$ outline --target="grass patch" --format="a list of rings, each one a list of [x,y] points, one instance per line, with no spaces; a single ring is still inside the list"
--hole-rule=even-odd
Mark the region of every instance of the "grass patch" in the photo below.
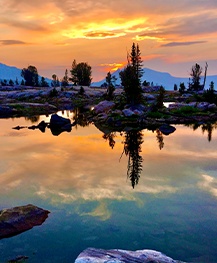
[[[164,117],[164,115],[162,113],[155,111],[151,112],[150,111],[147,115],[147,117],[152,118],[154,118],[159,119]]]
[[[178,109],[171,111],[175,114],[186,116],[193,115],[195,115],[202,112],[198,109],[190,106],[183,106],[185,107],[180,107],[182,108]]]

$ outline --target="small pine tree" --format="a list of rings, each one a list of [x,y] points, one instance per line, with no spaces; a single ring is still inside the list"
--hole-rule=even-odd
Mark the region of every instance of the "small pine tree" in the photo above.
[[[215,103],[216,105],[217,101],[217,95],[215,93],[214,87],[214,83],[215,82],[211,81],[210,86],[210,88],[205,91],[204,91],[203,95],[203,99],[208,102],[211,103]]]
[[[32,65],[28,66],[28,68],[23,68],[21,72],[21,76],[25,79],[25,85],[30,86],[39,86],[38,73],[37,68],[34,66],[30,66]]]
[[[142,91],[141,86],[141,78],[143,73],[142,66],[141,53],[138,44],[133,43],[131,52],[130,56],[128,53],[128,64],[126,68],[122,71],[120,72],[120,76],[122,84],[124,88],[125,94],[127,99],[127,103],[129,103],[133,105],[135,104],[139,104],[141,101],[141,95]]]
[[[65,74],[62,80],[61,86],[64,87],[68,86],[69,84],[68,71],[66,68],[65,73]]]
[[[41,77],[41,79],[40,86],[43,87],[49,87],[49,85],[47,81],[46,81],[44,77]]]
[[[200,90],[200,85],[201,87],[200,83],[201,75],[203,70],[201,66],[200,65],[196,63],[193,67],[192,65],[190,76],[192,77],[192,83],[190,83],[189,88],[189,90],[196,91]]]
[[[51,85],[52,87],[56,87],[57,85],[57,75],[55,74],[52,75],[52,80]]]
[[[180,92],[182,94],[185,92],[186,88],[184,83],[180,83],[179,93]]]
[[[89,63],[83,62],[77,64],[75,59],[72,64],[72,69],[70,70],[71,74],[71,78],[70,79],[74,84],[75,85],[90,86],[92,79],[91,77],[92,73],[91,66],[87,64]]]
[[[106,78],[107,89],[106,96],[107,99],[110,100],[113,98],[113,93],[114,95],[115,88],[113,84],[113,79],[114,79],[111,74],[112,73],[108,72]]]
[[[160,85],[159,95],[157,97],[156,105],[157,109],[161,109],[163,106],[164,98],[165,94],[165,90],[162,85],[161,87]]]
[[[10,79],[9,81],[9,85],[12,86],[14,86],[14,84],[13,80]]]

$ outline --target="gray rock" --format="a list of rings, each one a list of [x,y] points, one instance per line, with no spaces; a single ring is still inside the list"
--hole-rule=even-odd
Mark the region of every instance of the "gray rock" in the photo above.
[[[217,108],[216,104],[212,103],[213,104],[209,104],[208,107],[209,110],[213,110],[217,109]]]
[[[105,113],[101,113],[97,115],[97,117],[98,121],[105,121],[108,117],[109,116]]]
[[[108,101],[104,100],[106,101],[101,101],[99,104],[94,107],[94,110],[96,114],[102,113],[103,112],[107,112],[115,106],[115,103],[111,101]]]
[[[149,101],[150,100],[154,100],[157,98],[153,95],[148,93],[144,93],[143,95],[144,99]]]
[[[29,204],[30,205],[16,207],[8,209],[1,210],[0,213],[0,239],[13,236],[21,233],[34,227],[34,226],[41,225],[46,219],[48,217],[49,211],[43,209],[33,205]]]
[[[174,260],[171,258],[165,255],[160,252],[152,250],[144,250],[130,251],[118,249],[109,250],[90,248],[89,248],[85,250],[76,258],[75,263],[134,263],[132,262],[139,263],[151,263],[149,262],[156,263],[185,263],[180,261]]]
[[[134,113],[132,110],[128,109],[125,109],[121,112],[125,115],[123,116],[129,117],[135,114]]]
[[[209,105],[209,103],[207,102],[201,102],[197,104],[197,108],[201,110],[207,110]]]
[[[168,107],[170,109],[179,109],[183,107],[190,106],[192,106],[186,103],[172,103],[174,104],[169,104]]]

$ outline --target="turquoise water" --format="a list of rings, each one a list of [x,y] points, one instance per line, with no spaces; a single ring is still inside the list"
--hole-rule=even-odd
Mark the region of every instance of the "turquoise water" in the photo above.
[[[70,133],[64,132],[57,136],[53,136],[48,128],[44,134],[38,130],[32,130],[25,128],[17,131],[11,128],[17,126],[32,126],[32,121],[20,117],[19,119],[0,119],[0,183],[1,187],[0,196],[0,209],[32,203],[51,212],[43,224],[21,234],[10,238],[0,240],[0,262],[4,263],[20,255],[29,256],[28,262],[32,263],[39,262],[60,262],[64,263],[73,262],[82,250],[88,247],[96,247],[108,249],[117,248],[133,250],[144,249],[154,249],[160,251],[173,258],[191,262],[217,262],[217,161],[217,133],[214,125],[211,135],[210,128],[199,127],[195,130],[181,125],[176,126],[176,131],[168,136],[163,135],[156,131],[143,130],[139,133],[117,133],[110,137],[116,142],[109,146],[109,139],[98,129],[94,125],[73,127]],[[133,188],[131,178],[126,176],[131,174],[132,170],[128,170],[128,161],[131,152],[131,165],[140,162],[141,167],[140,174]],[[50,119],[42,115],[34,124]],[[73,113],[64,112],[63,117],[73,118]],[[134,148],[130,147],[130,142],[134,141]],[[135,145],[139,147],[140,151],[135,151]]]

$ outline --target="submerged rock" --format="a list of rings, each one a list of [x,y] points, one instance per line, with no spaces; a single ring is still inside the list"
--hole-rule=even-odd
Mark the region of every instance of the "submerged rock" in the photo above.
[[[33,205],[29,204],[25,206],[13,207],[15,208],[5,209],[0,211],[0,239],[8,237],[14,236],[32,228],[35,226],[40,225],[45,221],[48,216],[50,212],[48,211]]]
[[[118,249],[109,250],[90,248],[89,248],[85,250],[76,258],[75,263],[134,263],[132,262],[141,263],[184,263],[184,262],[176,260],[174,260],[171,258],[165,255],[160,252],[152,250],[144,250],[130,251]]]

